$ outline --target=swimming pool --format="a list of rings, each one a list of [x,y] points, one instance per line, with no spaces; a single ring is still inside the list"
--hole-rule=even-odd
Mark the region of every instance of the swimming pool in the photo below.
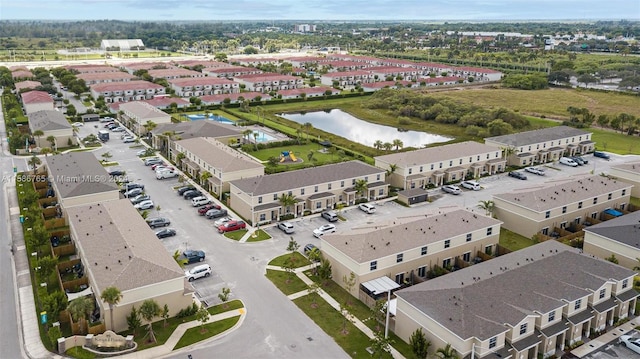
[[[221,116],[213,114],[210,114],[208,119],[211,120],[216,121],[220,123],[230,124],[234,124],[234,121],[233,121]],[[207,117],[203,114],[193,114],[189,115],[186,115],[191,121],[202,120],[206,118]]]
[[[258,134],[256,135],[258,136],[253,138],[258,142],[266,142],[275,140],[276,138],[261,131],[254,131],[254,134]]]

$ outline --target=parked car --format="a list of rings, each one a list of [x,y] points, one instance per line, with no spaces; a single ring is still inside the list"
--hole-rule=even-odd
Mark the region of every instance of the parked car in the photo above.
[[[310,254],[308,253],[318,248],[313,244],[307,244],[306,246],[305,244],[303,251],[305,255],[306,255]]]
[[[192,263],[201,262],[205,259],[205,252],[200,250],[185,250],[182,254],[182,258],[179,257],[179,259],[186,259],[188,264]]]
[[[588,164],[588,160],[580,156],[572,156],[571,159],[572,159],[578,163],[580,165],[584,165]]]
[[[210,209],[210,210],[206,212],[205,216],[209,219],[217,218],[225,216],[228,214],[226,209]]]
[[[71,125],[74,127],[81,127],[85,124],[82,122],[73,122]]]
[[[158,239],[159,238],[160,239],[168,237],[175,236],[176,234],[176,230],[174,229],[169,228],[165,228],[160,230],[155,233]]]
[[[189,200],[203,195],[203,193],[198,190],[192,190],[188,191],[183,194],[183,198]]]
[[[130,198],[135,197],[143,193],[143,189],[139,188],[134,188],[125,192],[124,193],[125,198]]]
[[[221,207],[220,206],[215,204],[210,203],[208,204],[203,206],[197,209],[199,214],[204,216],[209,210],[216,209],[221,209]]]
[[[120,190],[120,192],[124,193],[133,189],[137,189],[144,190],[144,185],[137,183],[126,183]]]
[[[463,181],[461,184],[462,187],[472,190],[477,191],[481,189],[481,185],[476,181],[468,180],[470,181]]]
[[[166,162],[162,161],[161,162],[154,164],[151,165],[151,169],[154,170],[159,169],[159,167],[165,167],[169,165]]]
[[[166,170],[167,171],[175,171],[175,169],[173,166],[169,166],[165,164],[162,164],[158,165],[151,168],[157,172],[158,172]]]
[[[610,156],[607,153],[599,151],[596,151],[593,153],[594,157],[602,158],[603,159],[610,160]]]
[[[579,164],[575,161],[572,159],[568,157],[561,157],[559,161],[560,164],[562,164],[573,167],[577,167]]]
[[[291,234],[294,233],[294,227],[292,223],[290,222],[285,222],[287,221],[278,223],[278,228],[287,234]]]
[[[104,118],[100,118],[99,122],[101,123],[112,122],[115,120],[111,117],[102,117]]]
[[[136,138],[132,136],[128,136],[123,139],[123,143],[132,143],[136,141]]]
[[[145,156],[147,153],[147,149],[142,149],[144,150],[140,150],[136,152],[136,155],[139,157]]]
[[[545,171],[541,168],[537,167],[529,167],[525,169],[525,171],[538,175],[543,176],[545,175]]]
[[[622,335],[619,339],[619,343],[623,344],[624,345],[635,353],[640,354],[640,338],[635,338],[629,335]]]
[[[160,180],[169,178],[173,178],[178,176],[178,173],[172,170],[165,169],[165,170],[156,171],[156,179]]]
[[[146,200],[139,202],[140,203],[134,205],[134,209],[135,208],[139,210],[144,210],[151,209],[155,207],[154,202],[151,200]]]
[[[211,267],[207,264],[203,265],[197,266],[190,270],[185,272],[185,276],[188,280],[190,282],[203,277],[208,277],[210,276],[212,272]]]
[[[121,170],[112,170],[107,173],[111,176],[123,176],[125,173],[125,171]]]
[[[111,128],[111,131],[114,132],[121,132],[125,131],[125,128],[118,126],[116,127]]]
[[[148,225],[152,228],[163,227],[169,226],[171,222],[167,219],[162,217],[155,217],[153,218],[147,218],[146,221]]]
[[[246,228],[246,224],[244,221],[238,220],[240,221],[230,221],[218,226],[218,232],[221,233],[229,232],[238,230]]]
[[[191,199],[192,205],[194,207],[196,207],[208,204],[211,202],[211,199],[210,199],[205,196],[198,196]]]
[[[118,126],[115,122],[111,121],[113,122],[109,122],[104,125],[104,128],[110,129],[113,128],[118,127]]]
[[[177,189],[177,193],[180,197],[181,196],[187,191],[191,190],[195,190],[196,188],[192,186],[184,186]]]
[[[372,214],[376,212],[376,207],[369,203],[360,203],[358,207],[359,209],[368,214]]]
[[[330,222],[334,222],[339,220],[338,216],[337,215],[334,211],[323,211],[321,215],[322,217]]]
[[[163,163],[163,161],[159,158],[153,157],[155,158],[148,158],[144,160],[145,167],[146,166],[151,166],[157,164]]]
[[[146,200],[150,200],[151,198],[150,196],[145,194],[142,194],[135,197],[130,199],[130,200],[134,205]]]
[[[219,219],[214,222],[214,225],[216,228],[230,221],[231,221],[235,220],[231,217],[227,216]],[[204,216],[204,213],[203,214]]]
[[[313,231],[313,233],[314,237],[319,238],[325,234],[328,233],[333,233],[336,231],[336,227],[334,224],[328,223],[330,224],[325,224],[318,228]]]
[[[513,177],[517,179],[523,180],[527,180],[527,176],[521,172],[516,171],[512,171],[508,173],[508,176]]]
[[[443,187],[442,185],[442,190],[447,193],[458,195],[462,193],[461,189],[458,186],[454,185],[444,185]]]

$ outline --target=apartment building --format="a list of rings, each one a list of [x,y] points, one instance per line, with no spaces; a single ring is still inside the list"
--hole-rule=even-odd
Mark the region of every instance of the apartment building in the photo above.
[[[194,96],[198,97],[206,95],[214,95],[240,92],[240,84],[225,78],[209,77],[200,77],[198,78],[185,78],[173,79],[168,81],[177,96],[184,97],[190,97]]]
[[[232,139],[239,144],[243,136],[240,127],[235,126],[214,121],[206,121],[185,121],[177,123],[171,123],[161,124],[151,131],[152,135],[152,146],[162,152],[167,152],[169,158],[174,158],[176,153],[175,142],[177,141],[200,137],[206,137],[213,138],[222,143],[228,145]]]
[[[32,134],[39,130],[43,132],[43,135],[39,136],[34,136],[33,140],[39,148],[49,147],[53,149],[68,147],[70,142],[75,145],[76,139],[73,132],[73,128],[67,120],[64,114],[58,111],[50,110],[40,110],[42,111],[33,112],[28,115],[29,128]],[[50,136],[54,136],[54,144],[50,143],[48,139]]]
[[[376,82],[376,76],[372,73],[368,71],[364,70],[355,70],[357,71],[335,72],[331,72],[324,74],[320,76],[321,84],[327,86],[334,86],[334,82],[338,87],[353,86],[368,83]]]
[[[241,216],[252,223],[269,223],[277,220],[282,215],[290,213],[297,217],[302,215],[306,211],[314,213],[335,207],[336,204],[354,205],[357,199],[362,197],[371,200],[388,197],[388,186],[385,182],[385,171],[359,161],[350,161],[275,174],[237,180],[230,182],[230,206]],[[282,195],[291,195],[295,197],[296,203],[286,208],[281,204],[280,199]],[[366,193],[358,193],[354,187],[359,179],[367,182]]]
[[[25,81],[17,82],[13,85],[15,86],[15,91],[16,93],[20,93],[26,90],[35,90],[37,87],[42,86],[42,83],[38,81],[34,81],[29,80]]]
[[[228,103],[233,104],[240,103],[244,101],[266,101],[271,100],[271,96],[265,93],[257,92],[253,91],[251,92],[244,92],[223,94],[213,95],[205,95],[200,97],[202,104],[207,105],[218,105],[225,104],[228,99]]]
[[[184,172],[188,173],[192,178],[199,178],[203,186],[209,191],[219,197],[225,192],[229,191],[231,181],[247,178],[251,178],[264,175],[264,166],[248,156],[240,152],[213,138],[207,137],[193,137],[195,138],[180,140],[175,142],[175,150],[172,151],[172,160],[180,165]],[[177,160],[177,153],[183,153],[185,157],[181,160]],[[205,173],[208,173],[206,180],[203,177]]]
[[[332,263],[332,273],[338,284],[345,285],[339,279],[354,273],[356,282],[350,293],[367,303],[371,302],[372,294],[363,283],[382,277],[387,276],[401,286],[407,286],[427,280],[429,271],[435,266],[450,269],[473,263],[479,252],[493,254],[499,239],[501,221],[458,208],[436,209],[424,214],[374,221],[368,224],[343,230],[338,225],[338,233],[323,235],[322,240],[322,254]]]
[[[96,99],[101,96],[104,98],[106,103],[124,102],[146,100],[154,98],[156,96],[166,94],[165,89],[163,86],[151,82],[140,80],[131,81],[114,83],[103,83],[92,85],[90,88],[91,96]]]
[[[619,180],[633,185],[631,192],[632,197],[640,197],[640,161],[636,162],[629,162],[618,165],[611,166],[608,174],[613,177]]]
[[[394,333],[407,342],[414,331],[420,328],[431,343],[432,352],[449,344],[462,357],[519,359],[523,358],[550,357],[589,336],[592,331],[601,331],[613,324],[615,318],[626,318],[633,315],[638,294],[633,288],[634,271],[582,253],[578,250],[554,241],[548,241],[483,262],[396,292],[397,302]]]
[[[246,75],[241,75],[233,78],[234,81],[244,85],[247,91],[260,92],[266,93],[273,91],[293,89],[304,87],[304,82],[302,78],[294,76],[268,73],[262,73],[264,74]]]
[[[162,124],[171,123],[171,116],[147,103],[146,102],[134,101],[135,102],[124,103],[119,106],[120,114],[120,120],[138,136],[147,134],[149,132],[144,127],[149,121],[157,125]]]
[[[551,235],[555,227],[562,228],[569,228],[572,224],[581,225],[589,218],[600,219],[601,213],[607,209],[625,209],[629,202],[632,185],[618,180],[596,175],[570,177],[556,181],[551,181],[538,186],[519,189],[505,193],[493,195],[494,213],[497,218],[504,222],[503,227],[529,238],[538,233],[546,235]]]
[[[633,269],[639,266],[640,250],[640,211],[636,211],[589,227],[584,228],[584,252],[604,259],[609,258],[613,255],[618,260],[619,264],[629,269]]]
[[[396,153],[375,157],[375,166],[390,171],[389,181],[392,186],[405,189],[424,188],[430,185],[439,186],[451,182],[463,180],[467,176],[476,178],[484,174],[494,174],[504,171],[507,162],[502,156],[502,151],[497,147],[483,144],[472,141],[465,142],[457,143],[405,152]],[[391,171],[392,166],[395,166],[395,170]]]
[[[122,69],[132,74],[139,70],[143,70],[164,69],[174,69],[179,68],[174,65],[167,62],[135,62],[131,63],[119,64],[120,69]]]
[[[148,74],[154,79],[164,79],[168,80],[184,78],[194,78],[205,77],[206,75],[200,72],[183,68],[175,67],[176,68],[162,69],[152,69],[148,70]]]
[[[340,93],[340,91],[336,89],[330,87],[318,86],[319,87],[300,88],[296,89],[284,90],[279,90],[278,95],[283,99],[291,99],[315,97],[319,97],[324,96],[328,93],[331,95],[335,95]]]
[[[360,84],[364,92],[373,92],[378,91],[385,88],[393,89],[404,88],[420,88],[420,82],[402,81],[382,81],[378,82]]]
[[[373,67],[369,67],[364,69],[370,72],[380,80],[386,80],[384,79],[395,80],[402,80],[411,81],[417,79],[419,75],[418,71],[414,68],[399,67],[393,66],[377,66]]]
[[[20,95],[25,113],[27,115],[40,111],[54,111],[54,101],[48,93],[44,91],[27,91],[29,92],[24,92]]]
[[[113,72],[121,72],[121,70],[116,67],[111,66],[107,65],[101,65],[87,64],[83,65],[79,64],[74,64],[70,65],[64,66],[66,69],[77,73],[78,74],[98,73]]]
[[[589,153],[595,151],[595,142],[591,141],[592,133],[587,131],[567,126],[557,126],[542,129],[486,138],[484,144],[506,149],[513,149],[512,153],[507,158],[507,164],[515,166],[527,166],[540,163],[555,161],[564,156],[572,156]]]
[[[136,79],[134,75],[115,69],[117,71],[111,72],[90,72],[78,74],[76,78],[84,80],[86,85],[89,86],[101,83],[124,82],[132,81]]]
[[[262,74],[263,71],[253,67],[236,66],[225,64],[225,66],[208,67],[203,69],[202,72],[204,74],[211,77],[232,78],[243,75],[249,75]]]

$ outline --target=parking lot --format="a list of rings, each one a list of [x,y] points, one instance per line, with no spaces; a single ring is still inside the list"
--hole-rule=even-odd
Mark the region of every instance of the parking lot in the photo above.
[[[617,339],[605,345],[596,351],[588,355],[583,357],[583,359],[613,359],[640,358],[640,354],[635,352],[628,348],[623,344],[619,343],[619,339]],[[640,332],[636,330],[629,333],[633,338],[640,338]]]

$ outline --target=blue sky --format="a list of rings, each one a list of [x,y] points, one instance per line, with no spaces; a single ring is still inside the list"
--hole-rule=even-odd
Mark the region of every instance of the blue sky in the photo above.
[[[316,20],[521,20],[536,19],[545,20],[568,19],[622,19],[635,20],[640,19],[640,0],[12,0],[2,0],[0,7],[0,20],[15,19],[60,20],[97,20],[101,19],[130,20],[295,20],[303,19]]]

